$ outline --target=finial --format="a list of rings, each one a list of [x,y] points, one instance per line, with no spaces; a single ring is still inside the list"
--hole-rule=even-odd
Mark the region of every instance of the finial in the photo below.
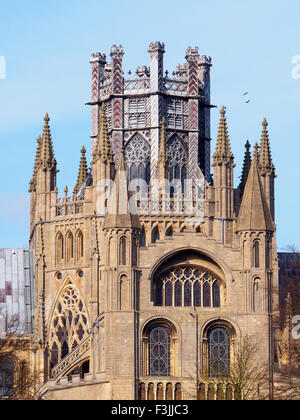
[[[220,114],[223,116],[225,116],[226,112],[226,109],[224,105],[223,105],[220,111]]]
[[[64,190],[66,197],[68,193],[68,189],[67,184],[64,189]]]
[[[268,123],[266,118],[264,118],[262,125],[265,129],[266,128],[268,127]]]
[[[48,113],[46,113],[44,119],[45,122],[49,122],[50,120]]]

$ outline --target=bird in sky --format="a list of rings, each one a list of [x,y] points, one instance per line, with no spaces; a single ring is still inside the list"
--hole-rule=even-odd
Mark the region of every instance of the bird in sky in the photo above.
[[[248,94],[248,92],[246,92],[242,95],[244,96]]]
[[[250,100],[249,100],[244,103],[250,103]]]

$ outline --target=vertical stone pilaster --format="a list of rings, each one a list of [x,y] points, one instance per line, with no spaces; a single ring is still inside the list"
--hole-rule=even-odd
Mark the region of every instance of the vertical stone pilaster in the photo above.
[[[106,54],[96,53],[91,55],[90,61],[92,68],[92,78],[91,95],[91,99],[92,103],[100,101],[100,84],[104,77],[104,70],[106,62]],[[92,153],[94,149],[95,140],[98,134],[98,131],[100,104],[96,104],[91,106],[91,127],[92,149]]]
[[[112,146],[116,165],[118,165],[119,160],[120,156],[120,149],[123,143],[123,97],[117,97],[112,99]],[[112,74],[111,78],[112,88],[112,95],[122,95],[124,90],[123,87],[123,61],[124,51],[122,46],[113,45],[111,49],[111,68]]]
[[[156,179],[156,171],[158,158],[159,138],[159,129],[161,112],[159,92],[163,92],[163,55],[165,51],[164,44],[159,42],[150,43],[148,52],[150,53],[150,87],[151,93],[158,93],[155,95],[151,95],[151,127],[155,127],[151,129],[151,179]]]

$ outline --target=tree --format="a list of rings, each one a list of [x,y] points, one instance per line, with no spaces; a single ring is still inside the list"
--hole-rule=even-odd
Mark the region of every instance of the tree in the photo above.
[[[22,327],[20,324],[18,316],[15,316],[6,322],[5,332],[2,331],[0,338],[0,399],[8,399],[12,400],[21,399],[33,399],[35,391],[35,376],[28,361],[29,360],[30,342],[30,337],[24,335]]]

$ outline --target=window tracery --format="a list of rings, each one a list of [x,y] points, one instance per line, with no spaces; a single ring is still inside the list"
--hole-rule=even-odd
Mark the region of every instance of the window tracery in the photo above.
[[[159,275],[155,283],[155,306],[174,306],[217,307],[221,307],[221,284],[219,279],[214,274],[209,272],[203,268],[189,265],[172,268]]]
[[[80,297],[75,287],[70,282],[63,290],[57,302],[54,312],[50,329],[49,347],[51,352],[50,363],[50,367],[52,368],[77,347],[80,343],[88,334],[88,320],[82,299]]]
[[[129,142],[126,147],[124,156],[126,165],[129,173],[130,180],[135,179],[143,179],[148,183],[150,180],[150,146],[146,140],[140,135],[135,135]]]
[[[170,165],[169,173],[170,175],[170,182],[176,179],[181,181],[182,186],[181,184],[182,190],[184,185],[184,181],[187,175],[186,171],[187,163],[187,155],[184,147],[181,141],[177,136],[173,136],[168,143],[168,154]],[[172,190],[171,193],[172,196]]]
[[[218,376],[228,376],[230,372],[230,337],[229,333],[226,328],[217,326],[210,328],[208,334],[208,362],[209,376],[213,377]]]

